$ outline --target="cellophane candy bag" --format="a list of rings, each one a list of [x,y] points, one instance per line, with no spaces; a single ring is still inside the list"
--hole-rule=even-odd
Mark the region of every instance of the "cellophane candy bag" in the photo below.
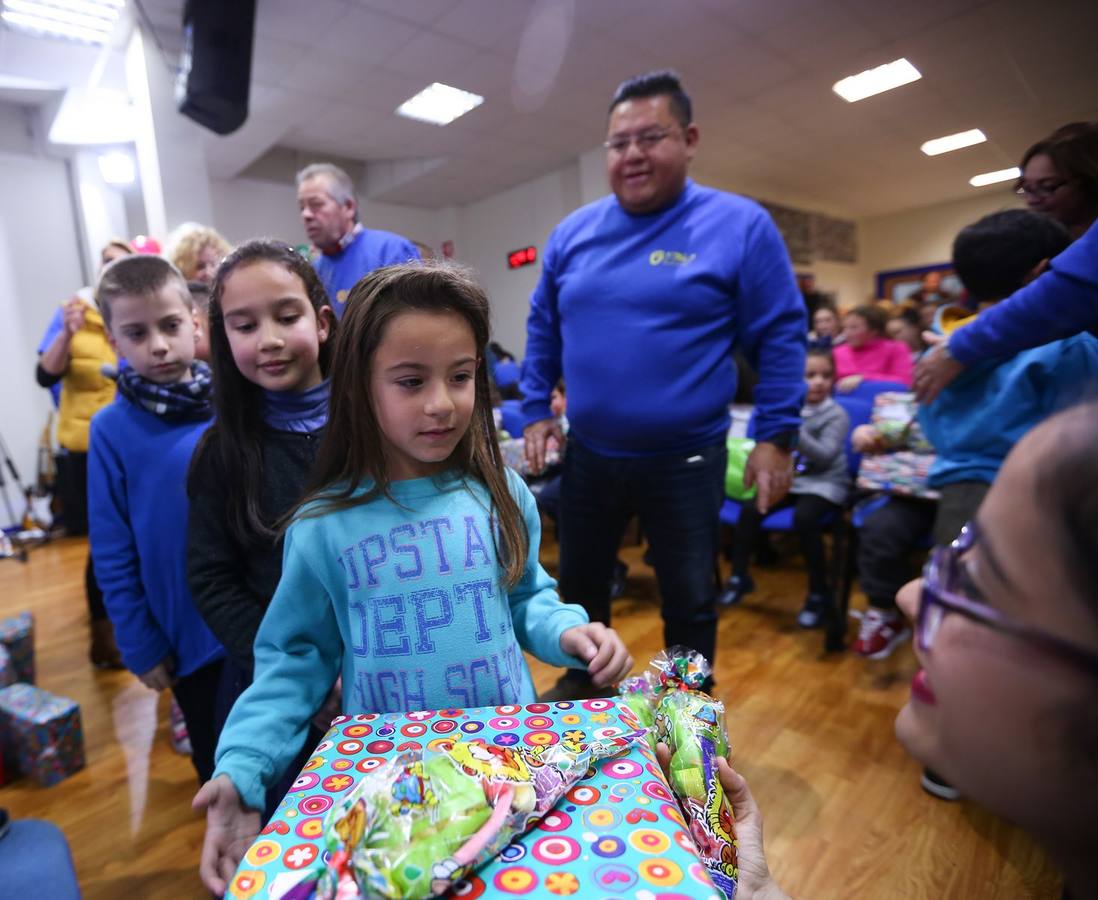
[[[647,722],[638,708],[646,699],[650,706],[647,721],[653,721],[651,735],[654,741],[666,743],[672,754],[668,776],[702,861],[715,885],[731,900],[735,893],[738,874],[733,812],[718,778],[716,765],[718,757],[727,757],[729,750],[723,703],[701,690],[711,671],[709,663],[696,651],[676,646],[659,653],[642,676],[631,678],[619,686],[620,693],[642,722]]]
[[[596,761],[625,753],[643,733],[634,732],[583,744],[563,742],[548,747],[508,748],[475,740],[455,742],[448,749],[406,751],[368,774],[330,810],[323,827],[330,859],[313,884],[299,884],[302,898],[314,893],[318,900],[349,900],[353,898],[421,898],[443,894],[539,821]]]

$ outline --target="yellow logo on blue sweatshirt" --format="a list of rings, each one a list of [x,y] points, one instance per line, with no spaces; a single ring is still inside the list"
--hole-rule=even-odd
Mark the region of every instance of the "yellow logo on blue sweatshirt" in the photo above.
[[[653,250],[649,256],[649,262],[651,266],[676,266],[688,264],[696,258],[697,253],[684,253],[679,251],[667,250]]]

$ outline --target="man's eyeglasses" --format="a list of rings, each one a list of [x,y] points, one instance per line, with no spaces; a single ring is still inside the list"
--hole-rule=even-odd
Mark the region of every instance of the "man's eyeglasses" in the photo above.
[[[631,144],[635,143],[640,151],[649,151],[673,133],[674,128],[648,130],[636,135],[616,135],[603,143],[605,150],[615,153],[625,153]]]
[[[922,593],[916,621],[916,640],[921,651],[929,651],[946,613],[954,612],[1001,632],[1019,638],[1054,654],[1059,658],[1067,659],[1098,675],[1098,654],[1053,634],[1015,621],[998,610],[971,596],[975,592],[961,558],[980,540],[977,525],[973,522],[965,525],[957,539],[949,547],[939,547],[933,550],[923,572]]]
[[[1045,181],[1034,184],[1030,184],[1020,181],[1015,185],[1015,193],[1021,196],[1029,195],[1041,199],[1047,199],[1057,192],[1062,187],[1069,183],[1067,179],[1058,181]]]

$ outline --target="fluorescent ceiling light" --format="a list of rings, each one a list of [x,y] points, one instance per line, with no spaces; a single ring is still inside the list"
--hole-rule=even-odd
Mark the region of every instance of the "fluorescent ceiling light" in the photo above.
[[[119,151],[113,151],[99,156],[97,161],[100,172],[105,182],[114,185],[121,185],[132,184],[135,179],[135,168],[133,159],[129,154]]]
[[[1011,167],[1011,168],[984,173],[974,176],[969,181],[970,185],[977,187],[984,186],[1001,182],[1016,179],[1021,176],[1021,170],[1017,167]]]
[[[113,29],[124,0],[3,0],[0,18],[17,29],[40,35],[58,36],[89,43],[104,44]]]
[[[435,82],[399,106],[396,111],[398,115],[439,125],[446,125],[475,108],[483,103],[484,97],[440,83]]]
[[[970,129],[970,130],[949,135],[927,141],[921,145],[922,152],[929,156],[933,156],[981,143],[987,140],[986,135],[979,129]]]
[[[832,90],[848,102],[855,102],[918,80],[923,76],[905,57],[894,61],[840,80],[833,85]]]

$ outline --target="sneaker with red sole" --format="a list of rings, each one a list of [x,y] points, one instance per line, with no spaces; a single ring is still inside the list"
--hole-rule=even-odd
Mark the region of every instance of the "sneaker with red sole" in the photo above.
[[[871,607],[863,614],[858,636],[850,650],[855,654],[873,660],[881,660],[891,655],[895,648],[910,637],[911,632],[900,612],[881,610]]]
[[[171,745],[174,751],[182,755],[192,755],[193,751],[183,713],[174,698],[171,700],[169,721]]]

